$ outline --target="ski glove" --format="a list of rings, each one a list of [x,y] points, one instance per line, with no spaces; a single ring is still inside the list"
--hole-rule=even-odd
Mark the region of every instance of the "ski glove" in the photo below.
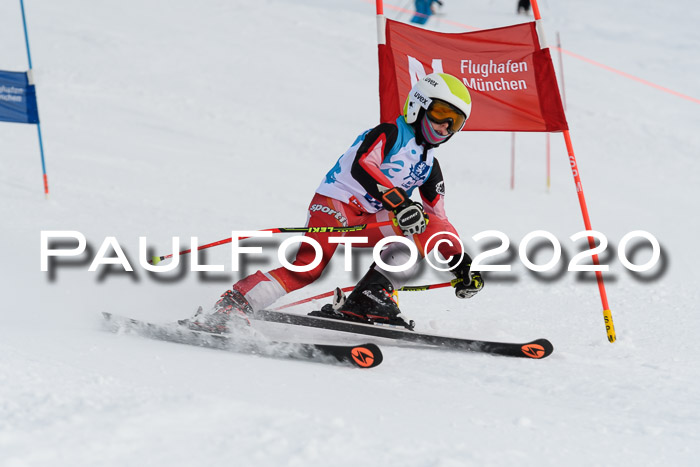
[[[394,187],[382,194],[382,203],[385,209],[390,210],[394,213],[395,217],[394,222],[402,231],[404,235],[409,235],[420,234],[425,231],[428,220],[428,215],[423,211],[423,207],[421,203],[415,202],[410,199],[404,189],[398,187]]]
[[[464,253],[461,257],[455,256],[449,263],[450,267],[457,265],[452,271],[456,278],[462,280],[455,285],[455,293],[458,298],[463,299],[472,297],[482,289],[484,285],[484,281],[479,271],[471,271],[471,266],[472,260],[468,254]]]

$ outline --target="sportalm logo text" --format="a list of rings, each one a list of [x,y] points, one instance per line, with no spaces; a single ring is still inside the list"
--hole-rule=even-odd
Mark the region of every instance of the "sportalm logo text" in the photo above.
[[[314,212],[319,211],[323,213],[326,213],[338,220],[344,226],[348,225],[346,217],[339,212],[321,204],[315,204],[310,207],[309,211]]]

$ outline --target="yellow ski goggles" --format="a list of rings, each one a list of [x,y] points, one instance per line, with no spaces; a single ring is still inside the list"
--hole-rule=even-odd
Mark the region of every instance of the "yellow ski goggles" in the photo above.
[[[449,133],[455,133],[460,131],[463,127],[466,121],[466,117],[463,112],[458,109],[454,106],[444,101],[437,99],[433,99],[426,112],[429,119],[436,123],[449,123],[448,130]]]

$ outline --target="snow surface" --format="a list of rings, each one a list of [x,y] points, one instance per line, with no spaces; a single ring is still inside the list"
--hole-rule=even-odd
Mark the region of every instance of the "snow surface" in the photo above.
[[[228,237],[232,231],[303,225],[309,200],[320,179],[360,132],[376,123],[378,112],[374,2],[353,0],[62,1],[37,0],[26,3],[51,192],[50,201],[44,200],[35,126],[0,124],[1,285],[5,306],[0,314],[0,466],[251,465],[261,466],[698,465],[700,461],[700,394],[697,242],[700,171],[700,105],[564,54],[567,113],[593,227],[608,237],[606,284],[619,341],[606,341],[598,290],[592,277],[569,272],[531,273],[517,258],[517,244],[531,230],[551,231],[563,244],[562,266],[583,246],[567,239],[583,227],[562,136],[552,135],[551,190],[546,190],[545,135],[517,134],[516,189],[510,190],[510,133],[462,133],[440,150],[450,217],[465,239],[483,230],[501,230],[511,239],[510,273],[489,273],[485,290],[471,301],[457,301],[449,289],[401,295],[402,308],[424,330],[474,338],[520,341],[547,336],[556,352],[542,362],[384,345],[385,362],[371,371],[209,350],[108,333],[100,327],[100,310],[164,322],[188,316],[200,304],[208,306],[241,275],[230,271],[230,248],[209,249],[202,262],[225,265],[226,273],[195,273],[186,267],[169,274],[147,274],[138,263],[138,238],[145,235],[153,252],[169,253],[172,236],[209,242]],[[541,2],[547,39],[555,45],[557,30],[566,50],[694,98],[700,98],[700,11],[692,1],[656,2],[590,0],[585,2]],[[511,1],[446,2],[443,15],[426,26],[446,32],[502,26],[524,21]],[[616,257],[617,244],[626,233],[639,229],[651,232],[663,246],[660,264],[648,273],[630,273]],[[27,69],[18,2],[0,2],[0,70]],[[59,259],[49,272],[40,272],[40,231],[73,229],[86,235],[92,255]],[[344,273],[340,251],[321,281],[284,299],[285,303],[354,283],[372,259],[358,252],[355,273]],[[128,274],[111,265],[87,272],[93,256],[107,236],[116,237],[136,271]],[[248,263],[243,273],[275,266],[279,238],[261,243],[267,255]],[[651,248],[640,242],[628,249],[637,265],[650,258]],[[547,262],[551,249],[530,249],[536,263]],[[415,283],[445,280],[428,269]],[[387,16],[408,18],[393,6],[386,4]]]

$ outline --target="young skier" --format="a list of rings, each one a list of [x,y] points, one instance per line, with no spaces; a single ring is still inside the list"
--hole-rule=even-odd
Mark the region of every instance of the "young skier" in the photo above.
[[[308,272],[295,272],[282,267],[264,273],[259,271],[239,281],[217,301],[211,313],[199,313],[184,323],[192,329],[214,332],[226,331],[229,318],[241,317],[268,306],[286,294],[310,284],[318,279],[339,245],[328,241],[330,237],[367,237],[367,241],[351,246],[372,247],[386,236],[404,236],[413,241],[422,257],[427,254],[426,244],[433,235],[438,234],[427,246],[430,250],[437,243],[439,253],[446,259],[452,257],[449,263],[456,278],[463,279],[456,286],[457,298],[470,298],[482,288],[484,283],[480,273],[470,271],[471,259],[447,233],[458,235],[446,216],[443,199],[445,192],[443,175],[433,151],[463,128],[471,110],[471,100],[468,90],[460,80],[449,74],[433,73],[414,84],[405,102],[403,114],[391,123],[383,123],[361,134],[324,177],[309,205],[307,227],[358,225],[393,220],[393,225],[355,232],[337,233],[306,233],[307,237],[316,240],[322,247],[321,263]],[[337,292],[333,306],[325,306],[323,316],[367,322],[377,322],[400,325],[413,329],[413,322],[406,319],[393,299],[393,291],[406,283],[416,270],[417,264],[404,272],[389,272],[374,263],[347,298]],[[391,266],[405,265],[411,253],[407,245],[391,242],[380,254],[382,261]],[[317,256],[311,244],[301,243],[293,266],[309,266]],[[419,191],[423,204],[409,198],[416,187]],[[438,242],[444,238],[452,242]]]

